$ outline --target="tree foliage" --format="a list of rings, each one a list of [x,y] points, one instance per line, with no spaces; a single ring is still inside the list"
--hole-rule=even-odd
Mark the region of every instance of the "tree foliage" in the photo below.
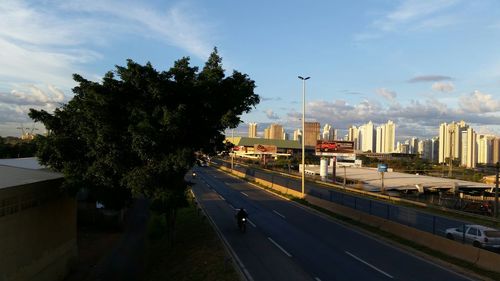
[[[181,58],[167,71],[158,72],[149,62],[145,66],[128,59],[126,66],[117,66],[115,71],[106,73],[101,82],[92,82],[75,73],[74,79],[79,85],[73,89],[75,95],[68,103],[57,109],[52,114],[42,110],[30,109],[30,116],[34,121],[42,122],[49,131],[47,136],[38,139],[38,156],[42,163],[65,174],[65,186],[73,191],[86,186],[96,198],[108,207],[119,208],[133,195],[144,195],[152,200],[152,207],[161,212],[175,211],[183,202],[185,187],[184,176],[194,163],[194,151],[212,151],[217,146],[222,146],[223,132],[226,128],[234,128],[241,122],[240,115],[251,110],[259,101],[259,96],[254,93],[255,83],[246,75],[236,71],[226,77],[216,48],[201,71],[196,67],[191,66],[189,58]]]
[[[36,150],[35,141],[25,141],[16,138],[10,137],[10,142],[5,138],[0,137],[0,158],[14,158],[33,157],[35,154]]]

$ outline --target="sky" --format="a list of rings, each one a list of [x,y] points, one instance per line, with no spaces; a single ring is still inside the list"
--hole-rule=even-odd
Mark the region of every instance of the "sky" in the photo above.
[[[280,1],[184,1],[74,0],[54,1],[0,0],[0,136],[20,136],[20,127],[44,129],[34,124],[27,115],[30,107],[52,111],[72,98],[73,73],[77,73],[90,80],[97,81],[117,65],[125,65],[128,58],[140,63],[151,62],[157,70],[168,70],[178,58],[190,57],[192,65],[202,66],[215,46],[219,49],[228,76],[234,69],[247,74],[255,81],[262,102],[251,112],[242,116],[244,122],[258,122],[260,132],[270,123],[282,123],[289,133],[301,125],[302,107],[302,82],[297,76],[310,76],[306,83],[306,121],[319,121],[323,126],[326,122],[343,133],[351,125],[359,126],[370,121],[377,125],[393,120],[396,124],[397,140],[413,137],[428,138],[437,136],[440,123],[465,120],[479,133],[500,135],[500,0],[461,0]],[[248,127],[244,124],[235,130],[237,135],[246,133]]]

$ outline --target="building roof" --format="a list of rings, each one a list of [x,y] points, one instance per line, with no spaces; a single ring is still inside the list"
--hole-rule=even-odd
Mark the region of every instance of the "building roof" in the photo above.
[[[38,170],[41,169],[45,169],[47,168],[39,164],[37,158],[35,157],[29,157],[27,158],[16,158],[4,159],[0,159],[0,165],[30,169]]]
[[[10,187],[28,184],[38,182],[55,179],[62,178],[63,174],[42,170],[37,170],[22,168],[0,165],[0,189]]]
[[[291,140],[266,139],[262,138],[237,137],[231,138],[233,137],[227,137],[226,140],[231,142],[232,143],[236,146],[254,146],[255,144],[268,145],[273,145],[277,146],[278,150],[279,148],[292,149],[301,149],[301,145],[299,141]]]

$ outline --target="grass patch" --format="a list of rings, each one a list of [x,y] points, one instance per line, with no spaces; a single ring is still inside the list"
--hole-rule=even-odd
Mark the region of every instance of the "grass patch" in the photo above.
[[[166,224],[163,218],[153,213],[148,224],[148,235],[146,249],[146,273],[143,280],[168,280],[183,281],[212,280],[231,281],[240,279],[233,266],[232,260],[228,258],[228,256],[221,242],[209,223],[202,215],[199,215],[197,209],[192,205],[178,211],[174,245],[170,246],[164,230]]]

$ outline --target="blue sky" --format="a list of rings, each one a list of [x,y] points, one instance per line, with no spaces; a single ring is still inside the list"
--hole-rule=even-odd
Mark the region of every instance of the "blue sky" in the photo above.
[[[440,123],[463,119],[481,133],[500,134],[500,2],[495,0],[466,1],[462,0],[288,1],[114,1],[51,1],[1,0],[0,5],[0,126],[0,135],[19,135],[19,123],[32,127],[27,114],[29,108],[43,108],[50,111],[72,98],[72,73],[78,73],[89,79],[98,81],[106,71],[123,64],[129,58],[141,63],[149,61],[159,70],[168,69],[177,58],[190,56],[194,65],[202,66],[214,46],[218,47],[228,74],[234,69],[248,74],[257,84],[256,92],[262,97],[262,102],[249,114],[243,116],[244,122],[260,122],[259,131],[270,122],[282,123],[290,131],[300,125],[302,86],[296,75],[312,76],[307,82],[306,118],[344,130],[351,125],[360,125],[371,120],[377,125],[390,119],[396,122],[398,140],[414,136],[423,138],[435,136]],[[242,125],[238,132],[247,131]]]

